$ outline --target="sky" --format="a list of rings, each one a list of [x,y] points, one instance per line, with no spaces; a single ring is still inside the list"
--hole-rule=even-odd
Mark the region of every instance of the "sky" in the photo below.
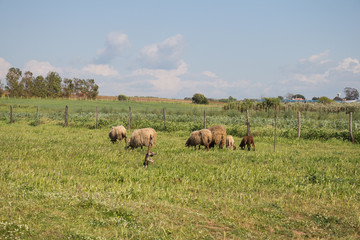
[[[326,96],[333,99],[339,92],[344,97],[344,87],[360,88],[360,0],[304,0],[300,1],[278,0],[267,1],[255,0],[248,1],[238,0],[146,0],[118,1],[66,0],[0,0],[0,81],[6,87],[6,75],[10,67],[19,68],[23,72],[30,71],[36,76],[41,75],[45,77],[50,71],[55,71],[63,78],[94,79],[99,86],[99,95],[114,96],[122,94],[129,96],[148,96],[179,99],[190,97],[199,92],[209,98],[227,98],[231,96],[238,99],[285,96],[292,94],[301,94],[308,98]]]

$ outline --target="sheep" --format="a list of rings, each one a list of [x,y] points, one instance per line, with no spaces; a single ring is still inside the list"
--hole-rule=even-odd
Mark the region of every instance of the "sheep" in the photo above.
[[[156,144],[156,139],[157,135],[156,131],[152,128],[144,128],[142,129],[138,129],[133,132],[128,143],[128,145],[126,148],[126,149],[130,147],[133,149],[139,147],[143,148],[143,146],[149,147],[157,145]]]
[[[201,145],[202,145],[206,147],[207,151],[209,150],[209,146],[212,140],[212,134],[210,130],[206,129],[202,129],[202,130],[193,131],[188,139],[185,144],[186,147],[194,146],[196,150],[196,146],[199,145],[199,150]]]
[[[114,144],[118,139],[121,144],[122,139],[125,139],[125,143],[126,145],[127,136],[126,129],[121,124],[120,126],[112,127],[109,133],[109,137],[112,143]]]
[[[253,147],[253,151],[255,151],[254,137],[250,135],[248,136],[243,137],[243,138],[239,146],[243,151],[245,148],[245,144],[247,147],[249,152],[251,147],[250,145],[254,146]]]
[[[234,140],[233,136],[229,135],[227,135],[226,140],[226,147],[231,150],[236,150],[236,147],[234,143]]]
[[[221,150],[226,144],[226,130],[223,126],[219,125],[216,125],[209,128],[210,132],[211,130],[212,136],[212,141],[210,145],[210,148],[213,148],[216,143],[219,147]]]

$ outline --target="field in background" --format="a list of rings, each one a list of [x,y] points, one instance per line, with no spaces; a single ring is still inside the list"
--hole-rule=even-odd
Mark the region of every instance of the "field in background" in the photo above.
[[[360,156],[360,146],[331,133],[346,133],[348,119],[346,113],[332,114],[303,113],[304,134],[308,134],[308,139],[296,139],[296,112],[283,112],[279,115],[276,153],[273,148],[273,112],[251,112],[251,129],[255,135],[256,151],[217,149],[195,151],[184,146],[187,138],[192,130],[201,128],[203,124],[203,112],[206,107],[208,126],[222,123],[235,138],[235,142],[238,147],[242,134],[246,133],[245,114],[238,111],[225,111],[217,105],[201,106],[186,103],[97,101],[12,99],[2,98],[0,105],[0,239],[268,239],[308,238],[343,239],[360,239]],[[127,128],[129,104],[133,112],[133,128],[127,132],[129,136],[136,127],[148,126],[156,128],[158,133],[157,145],[152,149],[158,154],[153,157],[155,163],[145,170],[142,166],[146,149],[124,150],[125,143],[111,144],[108,135],[110,125],[122,124]],[[63,127],[64,105],[69,105],[69,127]],[[97,105],[101,124],[98,130],[94,128],[94,110]],[[168,129],[163,131],[162,108],[166,108]],[[13,105],[15,123],[9,124],[9,104]],[[355,112],[354,117],[355,134],[359,134],[359,120]],[[36,125],[36,105],[40,110],[40,125]]]

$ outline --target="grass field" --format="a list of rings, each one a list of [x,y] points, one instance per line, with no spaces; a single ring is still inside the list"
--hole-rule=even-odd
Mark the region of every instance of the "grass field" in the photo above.
[[[95,101],[39,100],[28,101],[20,99],[10,102],[6,99],[0,100],[0,239],[305,239],[360,239],[360,146],[346,141],[334,138],[308,140],[277,136],[276,153],[273,147],[273,137],[263,134],[255,137],[256,151],[229,150],[216,148],[209,151],[189,149],[184,146],[192,124],[191,113],[204,110],[181,103],[166,103],[165,107],[170,111],[169,122],[181,127],[167,131],[158,130],[157,144],[152,150],[158,154],[152,158],[156,161],[145,170],[142,166],[146,149],[124,150],[125,143],[111,144],[108,135],[109,129],[107,125],[96,130],[81,122],[76,123],[74,116],[69,127],[63,127],[60,120],[50,118],[52,112],[61,111],[67,103],[73,111],[73,115],[86,113],[86,109],[92,110],[95,104],[105,109],[118,107],[118,102]],[[142,117],[156,117],[156,111],[165,103],[131,103]],[[216,107],[209,105],[210,123],[220,122],[236,134],[237,125],[232,120],[220,115]],[[27,108],[33,117],[34,107],[38,104],[44,111],[40,125],[36,126],[26,113]],[[7,113],[9,103],[21,110],[14,123],[9,125]],[[236,146],[240,144],[240,135],[234,134]],[[264,118],[258,118],[259,123],[255,130],[260,129],[260,123],[268,121]],[[108,121],[120,122],[127,118],[118,117]],[[151,125],[152,121],[143,121],[138,123]],[[177,123],[181,119],[179,115],[186,115],[182,121]],[[323,124],[310,120],[315,124]],[[127,103],[122,106],[126,109]]]

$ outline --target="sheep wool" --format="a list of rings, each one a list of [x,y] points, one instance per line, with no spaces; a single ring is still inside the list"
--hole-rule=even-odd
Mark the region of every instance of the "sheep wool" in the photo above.
[[[138,129],[133,132],[131,136],[129,142],[129,146],[128,144],[127,148],[131,147],[133,149],[139,147],[142,149],[143,146],[149,147],[157,145],[156,144],[156,139],[157,135],[156,131],[152,128],[145,128],[141,129]]]
[[[209,146],[212,140],[212,134],[210,130],[206,129],[202,129],[202,130],[193,131],[188,139],[185,144],[186,147],[194,146],[196,150],[196,146],[199,145],[199,150],[201,145],[205,146],[207,150],[209,150]]]
[[[221,149],[226,145],[226,130],[223,126],[219,125],[216,125],[209,128],[210,132],[211,130],[212,136],[212,141],[210,145],[211,148],[214,147],[215,144],[219,146],[220,150]]]
[[[125,145],[126,143],[127,135],[126,130],[124,126],[120,125],[121,126],[112,127],[109,133],[109,137],[111,141],[111,142],[115,143],[118,139],[121,144],[121,140],[124,139],[125,139]]]
[[[236,148],[234,143],[234,139],[232,135],[227,135],[226,138],[226,147],[231,150],[235,150]]]

